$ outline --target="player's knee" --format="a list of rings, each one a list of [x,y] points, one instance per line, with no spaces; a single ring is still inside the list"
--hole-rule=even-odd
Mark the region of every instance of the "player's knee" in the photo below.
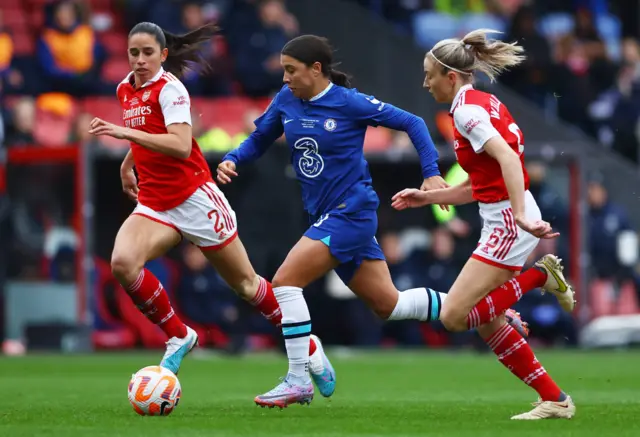
[[[254,298],[258,290],[260,282],[260,277],[256,274],[255,274],[241,278],[236,284],[230,284],[235,291],[238,295],[240,297],[245,300],[250,300]]]
[[[446,329],[451,332],[467,331],[466,314],[454,308],[445,305],[442,309],[440,315],[440,320]]]
[[[111,261],[111,270],[115,278],[123,285],[129,285],[136,281],[143,267],[143,263],[139,262],[132,256],[124,253],[114,252]]]
[[[371,308],[378,317],[383,320],[388,320],[390,317],[396,305],[392,302],[377,301],[379,302],[374,302],[371,306]]]
[[[285,271],[279,269],[274,276],[272,282],[272,287],[275,288],[285,286],[298,286],[293,276],[294,275],[289,274]]]

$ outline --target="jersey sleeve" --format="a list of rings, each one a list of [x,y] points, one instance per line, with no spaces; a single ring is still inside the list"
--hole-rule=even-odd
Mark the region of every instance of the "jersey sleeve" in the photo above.
[[[166,126],[178,123],[184,123],[192,125],[190,102],[190,98],[188,92],[182,83],[178,81],[168,81],[160,91],[159,100]]]
[[[380,125],[384,125],[386,121],[397,116],[398,109],[394,106],[381,101],[373,96],[368,95],[354,91],[348,95],[348,110],[351,116],[359,121],[371,126],[376,127]]]
[[[237,164],[247,163],[259,158],[277,139],[281,137],[284,131],[279,108],[281,96],[279,92],[271,102],[263,114],[254,121],[256,128],[240,145],[239,147],[231,151],[222,160],[229,160]]]
[[[467,139],[471,144],[475,152],[479,153],[483,152],[485,143],[492,138],[500,135],[491,122],[489,113],[483,107],[476,105],[467,104],[459,107],[455,110],[453,115],[455,126],[459,133]]]
[[[348,96],[347,108],[349,116],[369,126],[382,126],[387,128],[406,132],[410,138],[419,156],[424,178],[440,175],[437,163],[438,159],[438,153],[436,149],[424,120],[416,115],[390,104],[382,102],[374,97],[353,91]]]

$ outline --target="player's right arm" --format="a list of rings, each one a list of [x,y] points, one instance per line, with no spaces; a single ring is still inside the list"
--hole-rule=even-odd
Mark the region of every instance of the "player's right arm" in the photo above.
[[[123,190],[128,197],[133,200],[137,202],[139,187],[138,189],[137,180],[134,171],[134,164],[133,155],[130,148],[121,165],[120,172]]]
[[[284,131],[279,108],[280,94],[277,94],[272,101],[266,110],[255,122],[256,128],[247,139],[242,142],[239,147],[226,154],[217,169],[217,180],[222,184],[226,184],[231,182],[231,178],[237,176],[236,169],[237,165],[250,162],[255,160],[262,156],[266,151],[277,139],[281,137]]]
[[[398,210],[421,207],[432,204],[441,205],[461,205],[474,202],[470,178],[463,182],[452,187],[424,191],[416,189],[404,189],[392,197],[392,207]]]

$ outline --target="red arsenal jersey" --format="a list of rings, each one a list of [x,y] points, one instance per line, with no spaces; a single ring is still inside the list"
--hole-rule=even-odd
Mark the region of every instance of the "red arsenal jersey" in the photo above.
[[[164,211],[178,206],[186,200],[203,184],[212,180],[209,168],[196,141],[192,138],[192,151],[187,159],[173,157],[150,150],[131,141],[131,148],[138,177],[139,192],[138,199],[140,203],[156,211]],[[186,88],[173,74],[166,72],[161,68],[155,77],[136,90],[133,84],[133,73],[129,74],[117,89],[117,96],[123,109],[123,122],[126,127],[153,134],[167,134],[167,126],[176,123],[187,123],[191,126],[190,98]]]
[[[473,89],[472,85],[465,85],[459,91],[454,100],[450,111],[453,117],[454,133],[454,146],[457,159],[460,165],[467,173],[471,181],[474,199],[483,203],[495,203],[509,198],[502,174],[500,163],[483,150],[485,142],[496,136],[501,136],[520,157],[525,183],[525,190],[529,189],[529,178],[524,165],[524,137],[507,108],[493,95]]]

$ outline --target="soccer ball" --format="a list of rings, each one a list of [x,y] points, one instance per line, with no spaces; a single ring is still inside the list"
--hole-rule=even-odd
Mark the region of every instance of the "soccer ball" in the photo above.
[[[168,416],[178,404],[181,397],[181,385],[176,375],[169,370],[159,366],[149,366],[141,369],[131,377],[128,387],[128,398],[135,412],[140,415],[161,416]]]

